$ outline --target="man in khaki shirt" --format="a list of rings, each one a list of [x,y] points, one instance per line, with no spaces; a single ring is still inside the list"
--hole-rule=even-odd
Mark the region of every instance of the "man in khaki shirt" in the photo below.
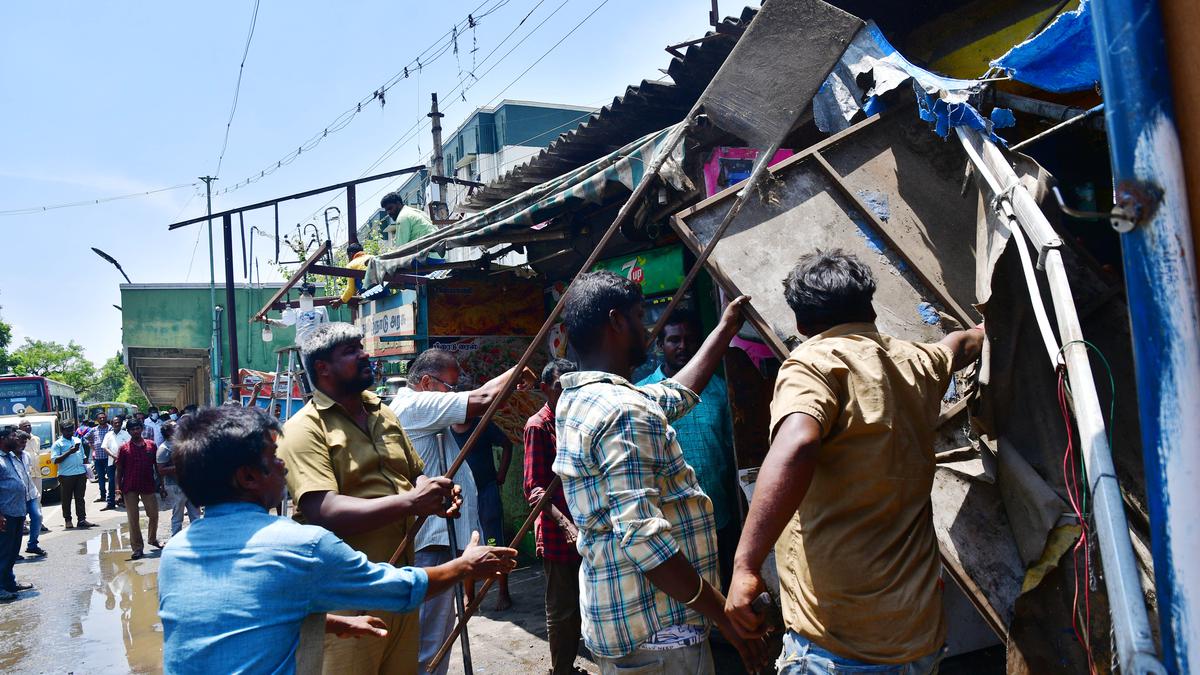
[[[930,498],[935,468],[933,441],[942,398],[955,371],[978,359],[983,339],[982,329],[954,332],[935,344],[917,344],[878,333],[871,301],[876,287],[871,269],[854,256],[835,250],[804,255],[783,284],[800,333],[812,337],[794,351],[779,370],[771,412],[771,448],[763,464],[735,560],[735,574],[725,609],[738,631],[749,637],[763,634],[763,621],[750,604],[765,588],[759,570],[774,544],[787,631],[779,667],[781,673],[825,673],[844,667],[895,665],[879,672],[936,673],[946,633],[939,584],[940,569]]]
[[[363,350],[361,332],[348,323],[327,323],[316,328],[300,345],[302,359],[315,387],[312,400],[287,422],[278,450],[288,469],[287,484],[304,522],[325,527],[374,562],[386,562],[403,540],[416,515],[456,516],[461,501],[461,489],[445,478],[429,478],[422,474],[423,466],[393,412],[369,389],[374,380],[367,354]],[[387,624],[388,637],[346,640],[330,635],[325,640],[324,673],[418,673],[419,620],[416,611],[405,614],[378,613]],[[413,553],[410,546],[400,563],[411,565]]]

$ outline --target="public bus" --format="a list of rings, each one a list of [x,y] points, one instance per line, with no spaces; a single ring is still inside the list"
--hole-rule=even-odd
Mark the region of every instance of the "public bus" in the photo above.
[[[51,412],[57,414],[60,420],[78,420],[79,411],[79,402],[75,389],[69,385],[42,376],[20,376],[8,374],[0,376],[0,415],[18,415]]]
[[[83,405],[84,419],[95,420],[100,413],[104,413],[107,418],[111,419],[119,415],[129,418],[139,411],[138,405],[122,402],[96,402]]]

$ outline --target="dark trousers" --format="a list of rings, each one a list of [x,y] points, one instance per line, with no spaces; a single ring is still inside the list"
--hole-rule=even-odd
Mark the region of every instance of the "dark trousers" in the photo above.
[[[59,482],[61,501],[61,506],[64,519],[67,524],[72,523],[71,503],[74,499],[75,511],[79,522],[86,521],[85,495],[87,480],[86,474],[80,474],[69,476],[59,475]]]
[[[109,485],[107,470],[109,463],[108,455],[103,453],[103,457],[93,458],[93,470],[97,479],[100,495],[100,499],[107,499],[109,492],[108,487],[114,487]]]
[[[554,675],[572,675],[581,637],[581,622],[578,579],[580,567],[580,561],[564,563],[543,560],[546,581],[545,600],[548,638],[551,654],[552,671]]]
[[[719,570],[722,592],[727,594],[732,579],[734,558],[740,537],[740,528],[737,522],[733,521],[717,531],[718,554]]]
[[[117,491],[115,473],[116,467],[114,462],[110,457],[107,461],[108,464],[105,471],[109,485],[109,489],[107,495],[107,506],[115,507],[117,499],[116,494]]]
[[[20,552],[20,548],[23,537],[22,531],[24,526],[25,516],[11,517],[5,516],[6,522],[6,530],[0,534],[0,588],[11,592],[15,591],[16,582],[13,570],[15,563]]]

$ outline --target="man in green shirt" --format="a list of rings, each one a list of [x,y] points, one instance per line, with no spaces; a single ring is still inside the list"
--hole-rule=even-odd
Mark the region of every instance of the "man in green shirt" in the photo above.
[[[380,233],[388,247],[398,247],[435,232],[436,228],[428,216],[419,209],[406,205],[398,193],[389,193],[383,197],[380,203],[381,210],[376,212],[368,222],[369,229]]]

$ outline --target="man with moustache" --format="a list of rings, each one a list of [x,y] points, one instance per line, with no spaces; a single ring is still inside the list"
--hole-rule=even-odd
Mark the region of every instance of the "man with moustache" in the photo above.
[[[298,506],[298,520],[328,529],[373,562],[386,562],[405,537],[416,516],[455,517],[461,504],[461,488],[443,477],[429,478],[422,473],[424,466],[395,415],[370,388],[375,381],[368,356],[363,349],[361,331],[350,324],[337,322],[318,325],[300,343],[301,357],[314,386],[313,399],[288,420],[279,443],[279,456],[287,463],[287,488]],[[324,655],[324,672],[383,673],[416,673],[420,629],[417,611],[404,613],[378,612],[387,625],[387,636],[349,642],[327,634]],[[399,562],[411,566],[414,556],[410,547]]]

